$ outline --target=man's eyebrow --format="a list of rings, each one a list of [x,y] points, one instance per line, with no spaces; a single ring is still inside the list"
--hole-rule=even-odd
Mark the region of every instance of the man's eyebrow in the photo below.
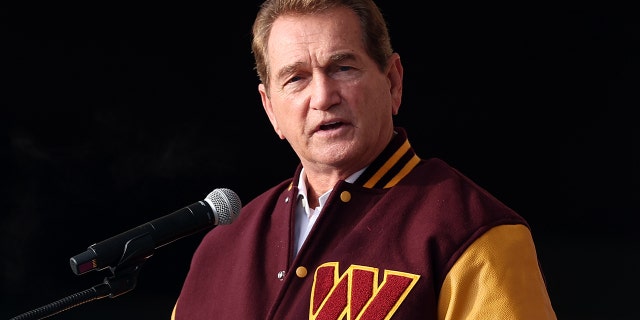
[[[332,63],[341,62],[349,60],[356,60],[356,58],[354,54],[349,52],[345,52],[343,53],[339,53],[333,54],[330,58],[330,60]]]
[[[296,71],[300,69],[300,66],[304,64],[301,62],[295,62],[295,63],[288,65],[285,66],[278,71],[276,75],[276,79],[281,79],[279,78],[285,77],[296,72]]]

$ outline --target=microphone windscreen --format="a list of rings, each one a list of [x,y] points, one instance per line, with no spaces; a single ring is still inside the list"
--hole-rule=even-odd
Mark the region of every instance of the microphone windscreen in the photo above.
[[[236,219],[240,212],[242,205],[239,196],[232,190],[225,188],[218,188],[209,193],[205,200],[211,205],[214,210],[215,220],[216,225],[223,225],[232,223]]]

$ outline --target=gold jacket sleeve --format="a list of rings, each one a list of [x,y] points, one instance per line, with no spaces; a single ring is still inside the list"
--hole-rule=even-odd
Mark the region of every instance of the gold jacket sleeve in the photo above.
[[[439,298],[438,319],[444,320],[475,319],[533,319],[531,320],[557,319],[549,298],[537,257],[536,251],[530,230],[525,225],[501,225],[491,229],[470,245],[453,266],[444,281]]]

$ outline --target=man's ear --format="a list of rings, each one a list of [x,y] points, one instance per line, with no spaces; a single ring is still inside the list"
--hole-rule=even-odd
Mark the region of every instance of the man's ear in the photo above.
[[[390,83],[390,92],[392,99],[392,114],[397,116],[401,101],[402,97],[403,79],[403,68],[400,57],[398,53],[394,53],[389,57],[388,64],[387,76]]]

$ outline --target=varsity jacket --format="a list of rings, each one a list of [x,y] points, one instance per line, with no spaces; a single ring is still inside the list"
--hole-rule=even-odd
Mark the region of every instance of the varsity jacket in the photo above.
[[[298,191],[297,182],[302,168],[299,164],[293,177],[273,187],[246,204],[233,224],[219,226],[207,233],[194,253],[189,270],[171,316],[175,320],[315,319],[319,320],[356,319],[556,319],[547,291],[528,224],[522,217],[458,171],[437,158],[420,159],[411,146],[404,129],[397,127],[397,133],[387,147],[353,184],[341,181],[335,185],[307,239],[297,255],[293,257],[295,211]]]

